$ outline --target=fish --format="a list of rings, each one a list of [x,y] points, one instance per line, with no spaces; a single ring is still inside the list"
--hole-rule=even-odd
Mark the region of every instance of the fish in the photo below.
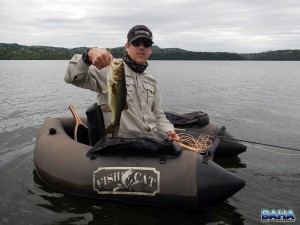
[[[132,175],[134,171],[133,170],[132,168],[130,169],[123,174],[121,178],[121,181],[124,187],[130,188],[130,182],[132,179],[131,175]]]
[[[109,67],[109,72],[107,78],[107,85],[103,88],[102,92],[108,94],[108,103],[101,109],[105,112],[112,112],[112,121],[110,125],[106,129],[106,134],[112,134],[112,137],[117,137],[119,130],[122,111],[128,109],[128,106],[126,100],[127,95],[126,82],[125,74],[124,69],[124,65],[122,61],[113,60]]]

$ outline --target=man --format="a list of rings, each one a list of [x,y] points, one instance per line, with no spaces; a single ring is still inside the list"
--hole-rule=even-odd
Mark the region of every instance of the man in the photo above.
[[[162,109],[161,100],[156,81],[152,76],[144,71],[148,65],[147,61],[152,51],[152,33],[145,25],[135,25],[128,33],[125,48],[127,53],[123,58],[126,81],[128,110],[123,110],[120,123],[120,129],[140,131],[145,132],[153,130],[158,130],[166,132],[171,139],[178,141],[179,137],[174,130],[174,126],[167,120]],[[105,49],[93,48],[80,55],[78,54],[74,55],[69,64],[65,77],[65,81],[80,87],[89,89],[98,93],[97,103],[102,109],[108,100],[107,94],[102,92],[103,87],[106,85],[106,81],[108,70],[107,66],[112,62],[113,58],[110,52]],[[111,113],[103,112],[104,123],[107,127],[111,122]]]

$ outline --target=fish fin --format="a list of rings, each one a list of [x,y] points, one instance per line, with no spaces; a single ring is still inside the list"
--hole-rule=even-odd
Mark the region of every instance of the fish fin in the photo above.
[[[112,112],[108,104],[104,105],[104,107],[102,109],[103,112]]]
[[[112,85],[112,93],[116,95],[117,93],[117,91],[115,85]]]
[[[125,104],[123,111],[124,110],[128,110],[128,105],[126,101]]]
[[[117,137],[119,130],[119,126],[115,126],[113,130],[112,137]]]
[[[105,85],[102,90],[102,93],[108,93],[108,85]]]
[[[106,134],[113,134],[114,130],[115,127],[111,124],[105,129]]]

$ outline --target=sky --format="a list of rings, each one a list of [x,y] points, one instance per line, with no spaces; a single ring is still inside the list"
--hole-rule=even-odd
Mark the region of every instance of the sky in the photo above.
[[[150,28],[153,33],[154,43],[162,48],[179,48],[192,51],[219,52],[254,53],[272,50],[295,49],[300,49],[300,0],[294,0],[71,0],[0,0],[0,43],[16,43],[24,45],[35,45],[71,48],[78,47],[93,47],[110,48],[124,46],[129,29],[138,24],[143,24]]]

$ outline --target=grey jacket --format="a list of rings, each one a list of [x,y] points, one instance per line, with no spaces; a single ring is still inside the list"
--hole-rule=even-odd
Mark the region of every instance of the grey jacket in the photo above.
[[[161,99],[157,85],[157,83],[153,76],[145,72],[141,74],[138,74],[133,71],[124,63],[126,81],[128,110],[123,110],[120,123],[120,129],[140,131],[145,131],[158,130],[166,132],[174,130],[174,126],[166,118],[162,108]],[[70,61],[65,77],[65,81],[79,87],[89,89],[98,93],[97,99],[97,103],[103,109],[104,105],[107,104],[108,98],[107,93],[102,93],[102,88],[106,85],[107,79],[108,68],[98,69],[92,65],[90,66],[86,65],[82,60],[82,55],[76,53]],[[105,126],[108,126],[111,122],[111,113],[107,112],[103,112]]]

